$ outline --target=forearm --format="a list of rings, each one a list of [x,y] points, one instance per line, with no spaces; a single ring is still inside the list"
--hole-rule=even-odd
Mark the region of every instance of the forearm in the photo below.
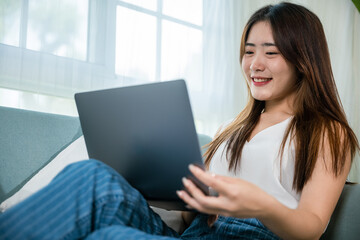
[[[285,206],[276,200],[272,198],[265,204],[263,213],[257,218],[268,228],[283,239],[319,239],[325,227],[320,218],[312,213],[299,209],[291,209]]]

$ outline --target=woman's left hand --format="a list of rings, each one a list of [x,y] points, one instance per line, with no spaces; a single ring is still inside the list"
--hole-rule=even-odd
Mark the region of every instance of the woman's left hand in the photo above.
[[[193,175],[203,183],[217,192],[219,196],[209,196],[204,194],[191,180],[184,178],[183,181],[186,190],[177,191],[178,196],[187,204],[189,208],[198,210],[200,212],[211,214],[244,218],[259,217],[259,214],[263,214],[267,203],[273,198],[257,186],[240,178],[228,177],[212,174],[204,171],[198,167],[191,165],[189,167]]]

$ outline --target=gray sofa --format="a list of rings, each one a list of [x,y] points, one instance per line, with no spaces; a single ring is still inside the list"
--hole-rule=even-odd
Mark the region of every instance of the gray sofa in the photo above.
[[[82,135],[80,124],[78,118],[17,109],[4,107],[0,107],[0,203],[15,193],[41,169],[49,163],[59,153]],[[360,186],[356,184],[352,185],[346,185],[327,229],[322,238],[323,239],[360,239]],[[210,139],[208,136],[198,134],[200,146],[206,144]]]

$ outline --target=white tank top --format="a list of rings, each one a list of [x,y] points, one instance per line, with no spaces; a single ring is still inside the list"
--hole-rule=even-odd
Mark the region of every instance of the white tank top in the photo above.
[[[289,140],[285,145],[280,171],[280,156],[279,151],[284,134],[289,123],[292,117],[283,121],[267,128],[256,134],[250,141],[245,143],[242,152],[240,167],[236,172],[228,170],[228,162],[226,156],[225,142],[222,144],[214,155],[209,166],[211,172],[216,174],[241,178],[256,185],[285,205],[290,208],[295,209],[298,205],[301,193],[297,193],[292,187],[294,172],[295,149],[292,143],[289,147]]]

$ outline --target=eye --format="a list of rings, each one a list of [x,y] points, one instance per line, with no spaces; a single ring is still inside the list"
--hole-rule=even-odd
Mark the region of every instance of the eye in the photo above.
[[[255,53],[252,51],[247,50],[249,51],[245,51],[245,54],[249,55]]]
[[[277,55],[279,53],[277,52],[266,52],[267,55]]]

